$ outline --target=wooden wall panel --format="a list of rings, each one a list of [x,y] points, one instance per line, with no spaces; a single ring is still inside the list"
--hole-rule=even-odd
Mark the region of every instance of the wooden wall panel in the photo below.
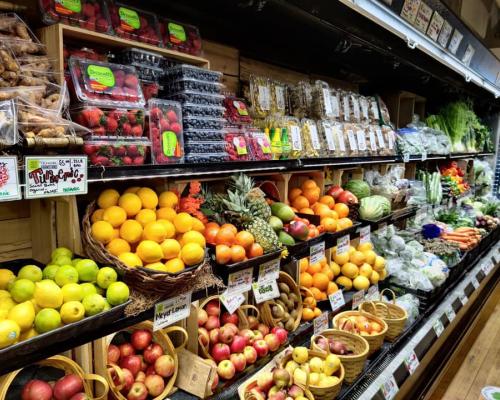
[[[215,42],[207,41],[203,42],[204,57],[210,61],[210,69],[222,72],[228,75],[235,76],[239,76],[239,50],[235,48],[227,46]]]
[[[295,83],[301,80],[309,80],[309,76],[306,74],[294,71],[259,61],[244,57],[240,57],[240,79],[243,81],[248,81],[250,74],[265,76],[288,83]]]

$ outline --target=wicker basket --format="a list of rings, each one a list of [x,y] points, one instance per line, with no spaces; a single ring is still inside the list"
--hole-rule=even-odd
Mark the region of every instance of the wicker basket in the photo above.
[[[354,354],[346,355],[337,355],[341,361],[345,371],[345,376],[344,378],[347,383],[353,383],[355,380],[363,370],[368,356],[369,349],[369,345],[365,338],[359,335],[345,331],[334,329],[327,329],[320,334],[322,335],[314,335],[311,339],[311,350],[323,351],[316,343],[316,339],[322,336],[326,338],[330,338],[343,343]],[[330,353],[328,349],[326,353]]]
[[[291,329],[291,332],[295,331],[298,327],[301,321],[302,310],[303,306],[302,303],[302,298],[299,287],[294,280],[290,275],[280,270],[278,282],[286,283],[293,292],[298,298],[298,304],[296,308],[297,312],[297,316],[294,322],[293,329]],[[261,318],[264,323],[272,328],[278,325],[281,320],[280,318],[274,318],[272,314],[272,307],[275,306],[282,307],[273,300],[272,300],[261,303],[258,307],[261,313]]]
[[[387,323],[388,327],[385,337],[385,339],[392,342],[403,332],[408,316],[406,310],[395,303],[396,295],[391,289],[384,289],[380,294],[380,300],[376,301],[364,302],[360,305],[360,309],[381,318]],[[392,303],[389,303],[382,301],[382,296],[385,291],[392,293]]]
[[[153,332],[153,339],[162,347],[164,354],[168,354],[174,359],[175,367],[173,374],[166,383],[163,392],[152,400],[161,400],[166,398],[172,390],[178,373],[178,361],[176,349],[185,347],[188,339],[188,334],[183,328],[176,326],[171,326],[164,329]],[[127,400],[120,391],[123,387],[124,382],[123,373],[120,367],[111,363],[107,365],[107,374],[106,378],[109,384],[110,390],[117,400]],[[175,348],[167,334],[173,332],[182,332],[184,336],[184,342],[177,348]],[[151,321],[145,321],[123,330],[130,332],[139,329],[147,329],[152,331],[153,326]],[[115,373],[120,383],[119,385],[115,385],[111,372]]]
[[[333,325],[335,329],[340,329],[338,322],[340,318],[347,318],[355,316],[365,316],[368,320],[379,323],[382,327],[382,331],[376,335],[363,336],[369,345],[368,357],[374,353],[382,347],[385,335],[387,331],[388,327],[386,322],[382,319],[372,314],[367,313],[362,311],[357,311],[353,310],[339,313],[333,319]]]
[[[240,400],[258,400],[262,399],[262,397],[258,397],[251,393],[250,394],[250,390],[257,386],[257,380],[252,380],[245,386],[243,394],[243,398],[241,395],[239,396]],[[304,396],[309,400],[315,400],[315,398],[310,390],[302,385],[294,384],[295,385],[300,387],[304,392]]]
[[[340,392],[342,384],[344,380],[345,371],[344,366],[340,363],[340,369],[333,375],[339,377],[339,382],[335,385],[326,387],[322,387],[311,385],[306,385],[306,388],[310,390],[315,400],[332,400],[336,398]],[[313,357],[318,357],[324,360],[327,355],[323,352],[313,350],[309,350],[309,360]],[[283,369],[286,365],[286,363],[292,359],[292,352],[288,352],[282,359],[280,364]]]
[[[113,266],[122,277],[124,282],[128,284],[131,288],[135,289],[143,293],[163,295],[167,294],[171,297],[183,292],[189,287],[192,287],[194,281],[199,275],[206,274],[205,264],[209,264],[208,256],[205,256],[205,260],[195,268],[191,268],[183,272],[175,274],[150,270],[143,268],[129,268],[116,257],[109,253],[103,244],[94,240],[91,234],[91,216],[97,207],[95,201],[88,205],[82,223],[82,240],[86,254],[99,263]]]
[[[84,391],[86,395],[95,400],[103,400],[108,398],[108,393],[109,389],[108,382],[101,376],[93,374],[86,374],[78,364],[69,358],[60,355],[56,355],[35,363],[37,365],[47,367],[51,367],[63,370],[67,376],[69,374],[74,374],[80,377],[83,381]],[[9,388],[21,370],[21,369],[7,374],[0,377],[0,400],[4,400],[8,394]],[[93,393],[92,388],[93,384],[88,381],[98,381],[104,388],[103,395],[96,397]]]

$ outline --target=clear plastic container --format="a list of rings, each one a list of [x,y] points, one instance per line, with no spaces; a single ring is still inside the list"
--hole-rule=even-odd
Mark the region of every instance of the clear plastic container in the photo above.
[[[364,127],[360,124],[353,124],[354,126],[356,137],[358,152],[358,156],[365,156],[369,155],[370,151],[369,150],[369,144],[367,140],[368,133],[365,131]]]
[[[227,96],[224,100],[225,111],[226,109],[225,116],[227,120],[231,123],[236,124],[252,124],[252,119],[249,114],[247,106],[244,100],[231,96]]]
[[[0,68],[1,72],[0,79],[0,87],[8,87],[17,86],[18,79],[20,72],[20,66],[10,49],[8,47],[0,45]]]
[[[311,114],[310,113],[312,102],[312,88],[309,82],[303,81],[299,81],[295,86],[291,87],[290,94],[290,101],[293,115],[298,118],[303,118]]]
[[[193,103],[182,103],[183,115],[186,117],[200,117],[219,118],[224,117],[225,107],[208,105],[206,106]]]
[[[10,146],[18,144],[19,135],[18,137],[17,123],[16,108],[13,100],[9,100],[0,102],[0,146]]]
[[[271,89],[269,79],[261,76],[250,75],[249,81],[250,85],[249,87],[252,106],[252,111],[256,117],[262,118],[267,116],[271,110]]]
[[[290,150],[288,158],[295,159],[300,158],[303,151],[303,147],[301,131],[301,127],[300,123],[298,119],[293,117],[284,117],[284,126],[287,130],[290,143]]]
[[[251,160],[251,153],[249,147],[249,139],[246,134],[244,130],[237,128],[224,128],[225,135],[224,139],[226,143],[226,150],[228,157],[230,161],[246,161]]]
[[[164,61],[164,57],[154,52],[136,48],[127,48],[122,51],[119,55],[119,59],[121,63],[128,64],[137,63],[143,65],[151,67],[160,68],[162,67],[162,62]]]
[[[111,167],[114,166],[136,166],[149,164],[148,159],[151,147],[151,143],[147,140],[121,141],[101,139],[102,140],[89,140],[84,142],[83,151],[88,156],[89,164],[93,166]]]
[[[271,98],[271,112],[274,114],[285,115],[287,108],[288,101],[288,97],[287,86],[282,82],[274,80],[270,80]]]
[[[152,99],[148,102],[149,116],[149,132],[152,145],[152,157],[153,163],[158,164],[177,163],[182,162],[184,155],[184,149],[182,111],[181,104],[173,101],[156,99]]]
[[[300,157],[307,158],[316,158],[322,156],[324,144],[321,142],[317,127],[315,121],[310,119],[301,119],[301,133],[302,143],[303,149]]]
[[[29,55],[43,55],[47,54],[47,50],[46,46],[38,42],[27,40],[16,39],[9,36],[4,36],[0,35],[0,42],[11,50],[13,54],[17,57],[21,57]]]
[[[207,82],[220,82],[221,78],[223,74],[221,72],[208,70],[208,69],[198,67],[186,64],[181,64],[165,70],[165,75],[167,79],[172,80],[190,79],[194,79]]]
[[[357,137],[356,130],[356,125],[349,123],[344,123],[343,125],[344,141],[346,145],[346,150],[349,156],[358,156],[359,154]]]
[[[132,66],[136,69],[137,75],[140,80],[145,80],[159,82],[162,77],[163,79],[164,73],[164,69],[160,68],[151,67],[147,65],[143,65],[139,63],[134,62],[129,64],[127,64]]]
[[[272,153],[271,144],[268,136],[264,132],[252,130],[249,131],[247,136],[249,140],[249,146],[252,156],[253,160],[271,160],[273,157]]]
[[[186,155],[193,153],[198,153],[196,154],[205,153],[221,153],[226,151],[227,143],[223,140],[206,141],[192,140],[186,140],[184,144]]]
[[[18,98],[22,98],[32,104],[47,110],[53,113],[59,113],[69,104],[69,100],[67,93],[66,85],[64,83],[62,86],[50,83],[44,83],[43,85],[25,86],[19,86],[8,88],[0,88],[0,101]]]
[[[312,106],[313,114],[316,118],[320,119],[325,118],[333,118],[335,117],[331,99],[330,89],[328,83],[323,81],[317,80],[314,85],[312,91]]]
[[[151,81],[141,80],[140,85],[141,83],[141,87],[145,100],[147,101],[152,98],[157,98],[159,94],[160,90],[160,85],[156,82]]]
[[[195,117],[186,117],[183,119],[184,127],[187,129],[199,129],[218,130],[222,129],[224,125],[225,120],[221,118],[196,117]]]
[[[370,105],[369,103],[369,99],[364,96],[359,95],[359,103],[361,115],[361,122],[364,123],[369,123],[370,121],[369,109]]]
[[[192,25],[181,23],[165,18],[160,18],[160,25],[159,25],[164,47],[176,50],[182,52],[198,56],[202,54],[202,46],[201,37],[198,28]]]
[[[185,140],[196,141],[224,141],[224,133],[222,130],[198,129],[186,129],[184,132],[184,136]]]
[[[377,133],[376,130],[373,125],[366,125],[365,128],[365,132],[367,132],[368,137],[367,139],[369,154],[373,156],[378,155],[380,155],[380,151],[378,143]]]
[[[205,163],[220,162],[224,162],[229,161],[229,155],[225,152],[221,152],[219,153],[191,153],[186,155],[185,160],[186,163]]]
[[[209,82],[197,80],[198,79],[182,78],[184,79],[169,81],[171,80],[165,80],[165,85],[171,93],[188,91],[215,94],[220,94],[221,88],[221,84],[217,82]]]
[[[2,13],[0,16],[0,35],[7,37],[31,42],[40,43],[38,39],[25,22],[15,13]]]
[[[333,127],[333,121],[331,120],[324,119],[317,121],[318,136],[319,135],[322,141],[325,145],[321,157],[337,157],[337,151],[338,145],[337,140],[334,134]]]
[[[380,115],[377,102],[375,97],[370,97],[368,98],[369,106],[369,112],[370,122],[374,123],[378,123],[380,119]]]
[[[399,153],[404,154],[413,155],[417,155],[421,154],[425,151],[425,147],[420,133],[418,129],[412,128],[402,128],[397,130],[397,146]]]
[[[204,105],[212,105],[219,106],[223,104],[224,96],[220,94],[203,93],[198,91],[187,90],[183,91],[174,93],[165,93],[165,96],[170,99],[183,103],[187,102],[192,103]]]
[[[161,44],[160,34],[158,28],[158,22],[155,14],[142,10],[141,10],[119,2],[109,2],[109,13],[113,29],[117,36],[127,39],[134,40],[158,46]]]
[[[143,107],[145,103],[144,98],[139,82],[136,71],[134,67],[116,64],[71,57],[69,61],[69,66],[71,73],[74,87],[78,100],[84,102],[90,102],[104,106],[111,105],[128,108],[132,108]]]
[[[355,93],[350,93],[349,96],[349,107],[351,114],[350,121],[353,122],[357,122],[357,123],[361,122],[361,108],[359,102],[359,95]]]
[[[39,4],[42,15],[42,19],[45,24],[51,25],[59,22],[80,27],[86,29],[103,33],[112,34],[111,23],[106,3],[101,0],[80,0],[76,1],[52,0],[39,0]]]

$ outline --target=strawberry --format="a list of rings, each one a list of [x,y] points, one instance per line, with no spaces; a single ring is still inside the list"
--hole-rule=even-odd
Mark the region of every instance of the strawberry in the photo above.
[[[109,160],[107,157],[98,155],[92,155],[90,159],[92,165],[100,165],[105,166],[109,165]]]
[[[174,133],[179,134],[181,133],[182,129],[180,124],[176,122],[173,122],[170,126],[170,128]]]
[[[144,16],[140,16],[140,25],[143,29],[147,27],[148,25],[148,21]]]
[[[137,88],[139,83],[138,80],[137,76],[136,76],[133,74],[127,74],[125,77],[124,82],[124,86],[129,87],[127,88],[132,88],[136,89]]]
[[[95,16],[92,16],[85,22],[84,27],[86,29],[94,31],[96,30],[96,20]]]
[[[125,136],[131,136],[132,132],[132,128],[130,124],[126,122],[122,124],[122,134]]]
[[[162,132],[166,131],[170,129],[170,125],[168,121],[165,119],[161,119],[160,122],[160,129]]]
[[[140,153],[137,145],[129,145],[127,149],[127,154],[132,157],[135,157],[141,155]]]
[[[143,133],[143,130],[141,125],[136,125],[132,127],[132,136],[141,137]]]
[[[93,4],[89,2],[85,2],[82,7],[82,12],[84,16],[88,18],[93,17],[95,17],[95,9]]]
[[[133,160],[133,164],[136,165],[142,165],[144,164],[144,160],[145,160],[144,156],[138,156],[140,157],[135,157]]]
[[[107,132],[112,134],[115,133],[118,127],[118,124],[117,120],[108,117],[106,123],[106,130]]]
[[[125,156],[127,152],[126,146],[122,145],[121,146],[115,147],[113,151],[113,154],[117,156]]]
[[[88,109],[84,109],[81,113],[83,117],[86,122],[85,126],[92,128],[98,126],[99,126],[100,119],[102,115],[102,111],[100,109],[96,108],[92,108]]]
[[[93,155],[97,150],[97,145],[85,144],[83,148],[84,153],[89,156]]]
[[[132,165],[133,163],[132,158],[128,156],[124,156],[122,159],[123,164],[126,165]]]
[[[152,127],[150,131],[151,133],[151,135],[153,139],[158,138],[158,140],[160,136],[160,132],[158,128],[156,127]]]
[[[177,122],[177,116],[174,110],[169,110],[166,114],[167,119],[171,122]]]
[[[99,127],[92,128],[92,131],[93,135],[98,136],[104,136],[106,132],[104,127],[103,126],[99,126]]]
[[[98,32],[107,32],[109,29],[109,25],[108,21],[104,18],[98,18],[96,22],[96,27]]]
[[[121,88],[117,86],[113,88],[110,94],[111,98],[115,100],[124,100],[124,94]]]
[[[132,110],[127,113],[127,116],[130,124],[133,125],[137,123],[136,116],[136,111],[134,110]]]
[[[113,149],[111,146],[107,145],[100,145],[98,149],[98,153],[99,155],[110,156],[113,154]]]
[[[122,89],[124,97],[126,96],[129,98],[126,100],[130,100],[134,101],[138,97],[138,93],[136,89],[135,88],[123,87]]]
[[[125,73],[123,70],[119,69],[114,71],[113,72],[115,79],[115,86],[118,87],[122,87],[124,82],[125,77]]]

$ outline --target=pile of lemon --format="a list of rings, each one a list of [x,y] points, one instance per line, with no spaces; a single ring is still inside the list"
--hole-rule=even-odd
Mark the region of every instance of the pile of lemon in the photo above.
[[[188,267],[201,263],[204,259],[206,243],[203,233],[205,228],[203,222],[187,213],[176,211],[180,199],[174,192],[164,191],[159,195],[149,187],[130,187],[121,194],[115,189],[106,189],[99,196],[97,202],[98,208],[91,216],[92,227],[91,232],[94,239],[104,244],[108,251],[119,259],[129,268],[143,267],[154,270],[171,273],[177,273]]]
[[[374,252],[372,243],[368,242],[357,245],[357,248],[350,246],[347,252],[338,255],[336,247],[332,248],[330,267],[334,274],[336,284],[346,290],[350,290],[353,288],[356,290],[367,290],[370,286],[378,283],[379,281],[384,280],[387,274],[385,267],[385,259]]]

